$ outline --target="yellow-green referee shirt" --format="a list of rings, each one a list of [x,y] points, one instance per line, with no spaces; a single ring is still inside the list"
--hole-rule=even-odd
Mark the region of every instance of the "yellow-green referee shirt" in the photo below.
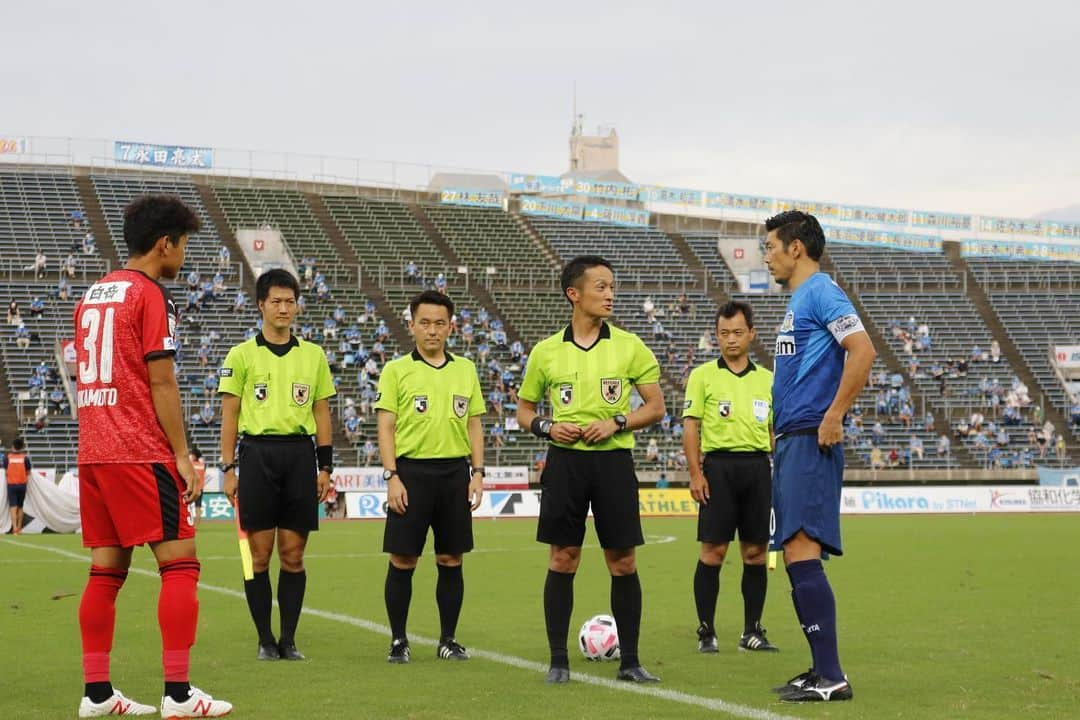
[[[238,428],[241,435],[315,435],[316,425],[312,409],[315,401],[336,395],[325,354],[319,346],[293,336],[285,345],[272,345],[260,334],[231,348],[219,372],[218,392],[231,394],[241,398]]]
[[[723,357],[696,367],[689,376],[685,396],[683,416],[701,419],[701,441],[703,453],[718,450],[733,452],[771,451],[769,428],[772,422],[772,372],[751,362],[740,374],[733,373],[724,362]]]
[[[428,364],[417,350],[387,363],[380,376],[375,409],[395,412],[395,449],[397,456],[413,459],[442,459],[468,457],[471,451],[467,428],[468,417],[484,414],[486,410],[475,365],[470,359],[446,353],[446,362],[438,367]]]
[[[536,403],[547,396],[553,409],[553,422],[568,422],[584,427],[597,420],[607,420],[619,414],[627,415],[630,411],[630,392],[632,386],[659,383],[660,369],[654,354],[639,337],[605,322],[601,327],[598,339],[590,348],[583,348],[575,343],[571,326],[539,342],[529,354],[525,376],[518,393],[520,398]],[[580,450],[600,450],[629,449],[634,447],[633,432],[621,432],[600,443],[591,445],[582,440],[568,445],[552,442],[557,446]]]

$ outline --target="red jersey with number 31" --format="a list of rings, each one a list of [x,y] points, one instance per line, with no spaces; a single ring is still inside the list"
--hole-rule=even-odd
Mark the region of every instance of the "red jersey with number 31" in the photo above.
[[[141,271],[123,269],[109,273],[89,288],[75,309],[77,397],[79,428],[78,463],[169,463],[175,461],[174,453],[158,420],[152,401],[147,362],[157,358],[174,356],[176,352],[175,332],[178,317],[175,305],[166,289]]]

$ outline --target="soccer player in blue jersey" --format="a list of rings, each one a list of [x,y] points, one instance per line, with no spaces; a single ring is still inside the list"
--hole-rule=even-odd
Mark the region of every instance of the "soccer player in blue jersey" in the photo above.
[[[850,300],[831,278],[820,271],[819,261],[825,246],[824,232],[814,215],[792,210],[766,220],[765,262],[775,280],[793,292],[776,340],[773,391],[773,408],[776,439],[772,503],[774,515],[773,549],[783,548],[786,569],[791,582],[793,604],[811,650],[812,667],[776,689],[784,702],[851,700],[853,692],[840,665],[837,643],[836,601],[820,560],[842,554],[839,515],[843,468],[843,417],[866,383],[876,352]]]

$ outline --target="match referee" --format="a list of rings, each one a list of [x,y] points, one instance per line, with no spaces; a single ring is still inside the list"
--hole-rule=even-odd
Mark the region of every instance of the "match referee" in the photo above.
[[[545,618],[551,657],[547,683],[564,683],[569,681],[567,638],[573,603],[573,580],[580,561],[586,519],[591,503],[596,530],[611,577],[611,604],[620,640],[621,664],[617,679],[634,682],[659,682],[639,663],[638,650],[642,602],[635,547],[644,543],[640,520],[637,482],[631,451],[634,446],[633,430],[644,428],[660,419],[666,411],[659,384],[660,372],[656,358],[639,337],[606,323],[613,310],[615,283],[611,264],[599,256],[581,256],[570,261],[561,272],[562,293],[572,306],[571,324],[537,344],[529,356],[525,377],[519,392],[518,422],[551,442],[541,480],[542,491],[537,540],[550,545],[549,568],[544,590]],[[645,405],[630,413],[631,386],[636,387]],[[537,404],[545,398],[551,404],[553,418],[538,416]]]
[[[462,571],[463,553],[473,550],[472,510],[478,509],[482,495],[484,438],[481,417],[486,410],[474,362],[446,351],[446,341],[452,329],[454,306],[449,296],[428,289],[411,299],[409,328],[415,340],[415,350],[386,364],[381,374],[375,406],[378,416],[378,442],[387,488],[388,509],[383,548],[390,556],[385,585],[385,603],[393,635],[387,662],[408,664],[410,656],[406,627],[412,591],[412,579],[430,527],[433,532],[438,575],[436,593],[441,629],[436,658],[451,660],[468,660],[468,652],[454,639],[465,592]]]
[[[755,336],[751,306],[735,300],[718,309],[715,326],[722,357],[696,367],[689,376],[685,397],[683,444],[690,472],[690,494],[699,504],[697,539],[701,544],[693,585],[698,617],[699,653],[718,653],[714,621],[720,574],[729,544],[738,532],[743,563],[742,590],[744,605],[744,627],[738,648],[751,651],[775,651],[760,623],[767,590],[766,562],[770,532],[771,500],[771,470],[769,457],[772,447],[772,372],[751,362],[747,350]]]
[[[219,372],[219,391],[222,395],[222,426],[221,451],[226,496],[239,500],[240,525],[248,533],[255,579],[245,581],[245,594],[258,634],[260,660],[305,659],[295,646],[295,633],[303,603],[306,581],[303,557],[309,531],[318,530],[318,505],[330,490],[333,465],[331,419],[328,398],[336,394],[324,350],[291,334],[301,290],[295,277],[284,269],[273,269],[261,274],[256,283],[256,299],[262,318],[262,331],[253,338],[231,348]],[[280,610],[280,640],[275,641],[271,628],[272,593],[268,568],[276,537],[280,566],[277,596]],[[237,434],[242,435],[236,460]]]

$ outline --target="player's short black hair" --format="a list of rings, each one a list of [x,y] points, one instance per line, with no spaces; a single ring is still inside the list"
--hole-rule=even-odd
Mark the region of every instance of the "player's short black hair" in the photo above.
[[[768,232],[776,231],[778,239],[782,242],[785,250],[793,240],[798,239],[802,242],[807,251],[808,256],[815,261],[819,261],[825,246],[825,238],[824,233],[816,217],[811,214],[796,210],[790,210],[778,214],[767,219],[765,225]]]
[[[198,232],[201,227],[201,222],[193,210],[175,195],[157,194],[138,197],[125,207],[123,231],[124,239],[130,256],[139,256],[147,254],[161,237],[167,235],[173,245],[178,244],[181,236]]]
[[[418,294],[411,299],[409,304],[410,314],[415,315],[420,304],[429,304],[442,306],[446,308],[448,312],[448,318],[454,318],[455,308],[453,301],[446,295],[440,292],[428,289]]]
[[[25,440],[21,437],[16,437],[13,441],[12,445],[12,449],[17,452],[21,452],[25,450]]]
[[[753,312],[750,305],[746,302],[735,300],[731,300],[719,308],[715,318],[714,324],[719,322],[721,318],[731,319],[740,313],[744,316],[748,328],[753,328]]]
[[[565,298],[568,288],[575,287],[582,278],[587,270],[594,267],[602,266],[606,267],[614,273],[613,265],[603,257],[592,255],[576,256],[563,267],[560,280],[563,295]]]
[[[298,281],[292,273],[282,268],[274,268],[261,273],[256,282],[256,299],[258,303],[267,299],[271,287],[291,289],[294,293],[295,300],[299,300],[301,293]]]

